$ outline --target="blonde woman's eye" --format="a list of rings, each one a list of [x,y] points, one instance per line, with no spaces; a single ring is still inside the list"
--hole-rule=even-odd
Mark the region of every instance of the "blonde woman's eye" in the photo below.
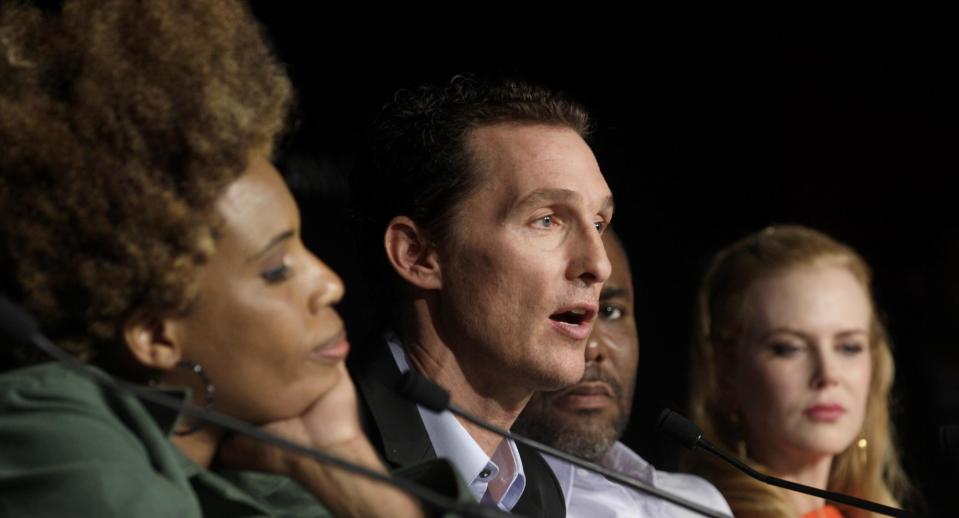
[[[865,349],[864,345],[860,343],[856,342],[848,342],[840,344],[839,349],[843,354],[852,355],[858,354],[864,351]]]
[[[774,343],[769,346],[774,355],[781,357],[788,357],[792,356],[796,354],[800,351],[800,347],[792,344],[786,343]]]

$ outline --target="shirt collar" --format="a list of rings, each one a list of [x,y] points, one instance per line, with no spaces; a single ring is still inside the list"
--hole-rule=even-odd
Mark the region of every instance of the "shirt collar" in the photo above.
[[[656,476],[655,469],[637,454],[623,444],[618,441],[596,462],[601,466],[656,487]],[[562,491],[568,507],[571,491],[576,475],[577,470],[585,470],[560,459],[547,455],[542,455],[556,476]]]
[[[650,464],[629,448],[622,443],[617,441],[603,456],[598,463],[606,468],[623,474],[656,487],[656,471]]]
[[[500,443],[492,458],[487,455],[451,412],[436,413],[418,405],[417,408],[437,457],[449,459],[466,482],[474,496],[481,501],[494,504],[505,510],[510,510],[517,503],[525,488],[525,477],[521,459],[515,444],[512,440],[507,439]],[[386,339],[392,355],[402,374],[411,368],[405,351],[398,337],[392,332],[387,332]]]

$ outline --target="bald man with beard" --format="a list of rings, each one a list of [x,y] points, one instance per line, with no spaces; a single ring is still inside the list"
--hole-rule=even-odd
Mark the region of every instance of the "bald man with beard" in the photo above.
[[[601,290],[598,319],[587,342],[585,374],[577,384],[559,391],[536,393],[513,426],[513,431],[716,510],[732,514],[729,506],[716,488],[702,478],[687,474],[659,472],[619,440],[630,418],[639,352],[639,343],[634,311],[634,296],[632,278],[624,248],[610,229],[602,237],[613,271]],[[698,515],[662,500],[620,485],[601,476],[548,456],[544,456],[557,478],[565,497],[568,517],[587,516],[593,518],[637,516],[650,517],[682,517]]]

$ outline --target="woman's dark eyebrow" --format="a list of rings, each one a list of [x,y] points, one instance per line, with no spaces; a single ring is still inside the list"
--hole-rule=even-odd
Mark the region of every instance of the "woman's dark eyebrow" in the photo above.
[[[255,254],[248,258],[248,262],[253,262],[264,256],[271,250],[283,242],[293,237],[296,232],[294,229],[289,229],[275,236],[268,244]]]

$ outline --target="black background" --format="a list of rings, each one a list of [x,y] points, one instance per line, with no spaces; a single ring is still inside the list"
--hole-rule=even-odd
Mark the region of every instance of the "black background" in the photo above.
[[[591,110],[597,131],[592,145],[617,199],[616,227],[627,246],[637,284],[641,350],[634,418],[623,440],[660,468],[675,468],[678,450],[653,430],[661,407],[683,408],[686,399],[691,316],[696,287],[709,256],[736,238],[772,223],[800,223],[818,228],[857,248],[874,267],[878,302],[893,338],[897,365],[896,415],[904,464],[924,496],[929,512],[942,514],[954,506],[959,458],[940,453],[937,427],[959,421],[959,223],[954,182],[959,102],[956,30],[948,13],[914,6],[842,11],[831,8],[796,7],[776,10],[697,10],[634,8],[629,12],[602,10],[517,14],[512,7],[489,4],[474,12],[371,12],[353,16],[304,8],[302,3],[255,3],[281,58],[287,62],[300,98],[294,122],[299,158],[285,165],[294,175],[318,165],[327,175],[292,179],[295,186],[313,182],[302,196],[307,242],[344,277],[349,288],[343,307],[353,337],[362,333],[368,313],[340,197],[355,148],[355,137],[366,119],[399,88],[464,72],[501,73],[530,78],[570,93]]]

